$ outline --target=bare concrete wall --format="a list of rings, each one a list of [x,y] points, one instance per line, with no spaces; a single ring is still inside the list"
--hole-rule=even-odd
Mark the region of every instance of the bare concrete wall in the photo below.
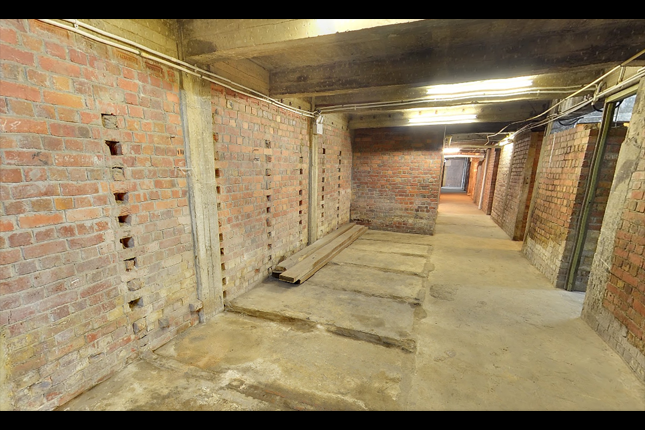
[[[197,296],[200,301],[190,305],[199,313],[200,322],[204,322],[223,309],[223,291],[221,279],[221,265],[219,248],[219,226],[217,213],[218,195],[212,192],[213,184],[216,184],[214,161],[211,106],[210,84],[197,77],[183,72],[180,76],[181,86],[180,98],[183,130],[186,142],[186,159],[190,170],[189,181],[190,213],[193,227],[193,240],[195,247],[195,257],[197,281]]]
[[[7,328],[4,326],[0,326],[0,411],[10,411],[13,409],[12,404],[12,385],[10,379],[10,366],[6,344],[8,335]]]
[[[175,19],[79,19],[79,21],[148,47],[156,51],[173,56],[178,56],[177,38],[178,26]]]

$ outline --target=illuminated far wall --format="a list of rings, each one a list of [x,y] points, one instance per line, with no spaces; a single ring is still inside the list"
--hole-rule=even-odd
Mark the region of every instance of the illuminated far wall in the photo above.
[[[444,166],[444,172],[443,176],[442,187],[455,188],[459,188],[463,189],[464,185],[464,175],[467,164],[467,158],[462,157],[460,158],[453,158],[445,157]]]
[[[353,158],[351,179],[352,183],[350,214],[350,221],[367,226],[371,229],[408,233],[425,234],[433,234],[437,213],[441,181],[443,129],[434,132],[431,127],[395,127],[393,128],[365,129],[355,129],[352,145]]]

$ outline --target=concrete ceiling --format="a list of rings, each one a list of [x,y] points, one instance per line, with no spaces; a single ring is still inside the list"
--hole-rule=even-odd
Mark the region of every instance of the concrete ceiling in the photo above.
[[[407,105],[383,106],[367,109],[359,107],[349,111],[351,128],[395,126],[406,125],[409,118],[423,109],[430,110],[445,106],[477,113],[477,123],[445,126],[449,133],[475,136],[498,131],[502,126],[534,116],[548,108],[550,100],[564,97],[645,48],[645,19],[322,19],[192,19],[179,21],[182,34],[182,46],[185,61],[202,66],[216,65],[223,62],[251,61],[269,74],[269,96],[279,99],[302,98],[314,102],[316,107],[324,111],[332,106],[374,103],[390,104],[402,100],[412,101]],[[475,99],[447,102],[419,100],[425,97],[427,86],[523,76],[535,76],[534,86],[554,88],[548,93],[522,95],[501,103]],[[633,65],[644,65],[640,57]]]

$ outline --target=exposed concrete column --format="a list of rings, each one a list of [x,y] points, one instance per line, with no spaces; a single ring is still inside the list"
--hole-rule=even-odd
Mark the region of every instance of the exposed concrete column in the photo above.
[[[488,167],[488,165],[491,155],[491,151],[494,149],[489,149],[487,150],[486,151],[485,162],[483,168],[482,180],[481,183],[479,200],[478,205],[478,207],[481,211],[482,207],[482,202],[486,183],[486,179]]]
[[[318,171],[319,161],[318,152],[319,144],[317,136],[314,132],[316,125],[316,119],[310,119],[310,142],[309,165],[308,209],[308,244],[311,244],[318,239],[318,181]],[[312,98],[311,108],[313,112],[315,108],[314,101]]]
[[[189,74],[181,73],[180,104],[186,151],[186,158],[189,169],[188,180],[197,280],[197,294],[203,305],[199,313],[200,322],[204,322],[223,309],[223,291],[221,275],[221,262],[219,250],[219,233],[214,156],[213,134],[209,85],[199,78]]]
[[[0,411],[9,411],[13,410],[10,397],[12,392],[10,379],[10,375],[8,355],[6,343],[7,342],[8,332],[6,326],[0,326]]]

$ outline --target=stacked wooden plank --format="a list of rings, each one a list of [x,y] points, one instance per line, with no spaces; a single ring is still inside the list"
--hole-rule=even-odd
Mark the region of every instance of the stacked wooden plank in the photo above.
[[[369,228],[353,223],[348,223],[310,245],[278,264],[273,270],[273,275],[284,281],[291,283],[302,283],[320,269],[339,253],[364,233]]]

